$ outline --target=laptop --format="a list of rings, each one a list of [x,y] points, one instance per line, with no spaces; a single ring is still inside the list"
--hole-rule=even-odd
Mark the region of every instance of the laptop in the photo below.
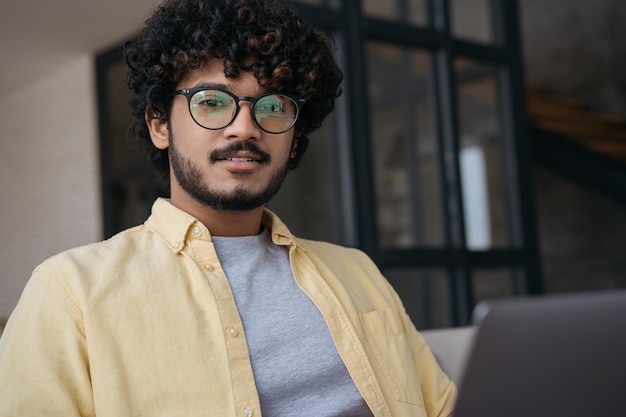
[[[459,385],[459,392],[454,417],[571,417],[626,416],[626,290],[606,292],[544,296],[479,303],[474,312],[474,319],[478,327]]]

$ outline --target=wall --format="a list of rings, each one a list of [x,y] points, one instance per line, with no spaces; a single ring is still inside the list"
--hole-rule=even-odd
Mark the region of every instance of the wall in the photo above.
[[[622,288],[626,288],[626,211],[623,206],[548,170],[536,166],[535,171],[541,257],[546,292],[567,292]]]
[[[580,100],[592,108],[626,118],[626,26],[626,1],[619,0],[519,0],[527,79],[532,82],[539,83],[558,93],[570,95]]]
[[[0,229],[3,235],[0,244],[0,319],[8,316],[14,307],[34,267],[46,258],[67,248],[98,240],[101,236],[98,168],[97,131],[93,60],[92,56],[82,56],[68,63],[62,68],[30,82],[16,87],[0,96]]]

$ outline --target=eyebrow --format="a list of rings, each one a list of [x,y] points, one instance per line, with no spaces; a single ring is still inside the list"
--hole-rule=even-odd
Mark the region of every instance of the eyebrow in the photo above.
[[[233,91],[234,89],[232,84],[217,83],[213,82],[200,81],[191,88],[198,88],[215,89],[215,88],[219,89],[223,89],[235,94]],[[260,95],[273,91],[266,88],[261,87]]]
[[[191,88],[205,88],[209,89],[214,88],[219,88],[224,89],[230,91],[232,91],[232,85],[229,85],[221,83],[204,82],[200,82],[195,85]]]

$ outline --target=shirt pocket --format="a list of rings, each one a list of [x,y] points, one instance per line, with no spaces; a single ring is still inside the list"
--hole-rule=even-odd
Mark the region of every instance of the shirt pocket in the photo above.
[[[401,322],[393,310],[385,309],[360,314],[360,319],[369,343],[392,391],[396,400],[417,405],[423,408],[423,399],[410,347]]]

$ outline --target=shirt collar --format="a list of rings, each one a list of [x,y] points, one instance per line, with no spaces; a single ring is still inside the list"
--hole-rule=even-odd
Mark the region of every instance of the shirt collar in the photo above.
[[[264,211],[262,221],[263,226],[270,230],[273,243],[277,245],[289,246],[293,246],[306,251],[299,241],[290,231],[285,224],[281,221],[279,217],[267,208],[265,208]]]
[[[190,234],[192,229],[196,227],[201,227],[206,229],[196,218],[171,204],[170,200],[163,198],[159,198],[153,203],[151,215],[146,222],[146,226],[161,238],[174,253],[178,253],[184,248],[186,240]],[[263,226],[270,230],[271,234],[272,240],[276,245],[302,247],[283,222],[279,219],[277,215],[265,208],[262,219]],[[210,231],[207,230],[208,235],[210,239]]]

